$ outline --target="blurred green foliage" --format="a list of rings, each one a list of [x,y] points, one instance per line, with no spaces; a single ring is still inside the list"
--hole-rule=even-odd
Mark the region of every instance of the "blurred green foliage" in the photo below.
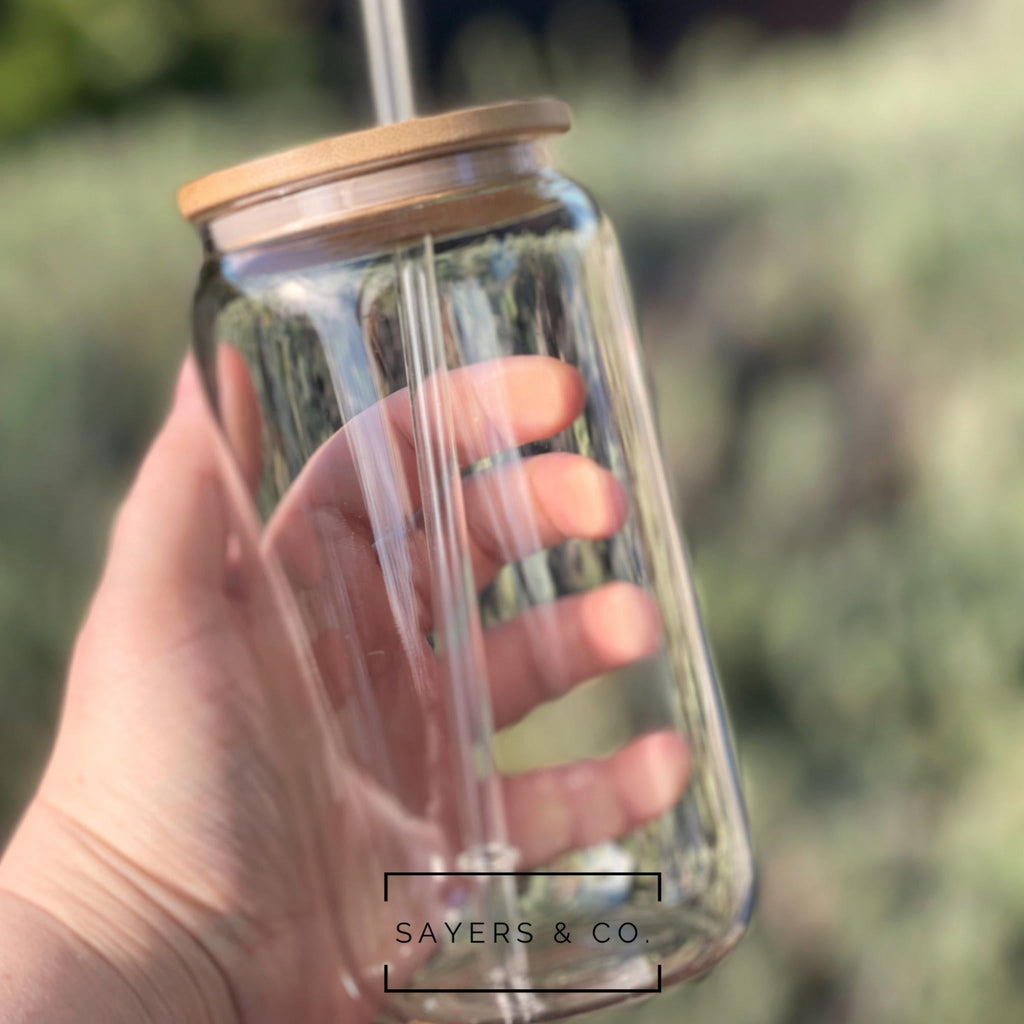
[[[80,113],[107,114],[138,108],[167,93],[186,95],[260,94],[333,81],[351,88],[362,73],[361,40],[330,31],[327,25],[314,26],[303,14],[302,5],[268,0],[99,0],[4,0],[0,5],[0,136],[18,134],[56,120]]]
[[[1014,494],[1024,495],[1024,288],[1020,287],[1024,246],[1024,65],[1019,56],[1024,10],[1015,0],[917,5],[862,24],[842,39],[793,41],[753,51],[742,30],[726,27],[687,43],[664,80],[639,84],[609,38],[600,64],[571,62],[563,81],[576,107],[577,129],[560,149],[564,164],[595,189],[619,225],[636,282],[645,336],[655,365],[666,448],[675,468],[714,644],[737,727],[762,872],[761,904],[751,936],[711,978],[609,1019],[727,1021],[731,1024],[1016,1020],[1024,997],[1024,634],[1015,618],[1024,604],[1024,524]],[[189,176],[302,137],[346,127],[329,98],[304,89],[301,73],[276,94],[199,106],[166,98],[117,121],[71,124],[8,147],[0,164],[0,580],[0,824],[10,827],[45,754],[69,646],[98,571],[109,516],[161,413],[186,336],[186,307],[198,249],[171,205],[172,188]],[[153,82],[178,59],[173,5],[152,1],[93,27],[96,49],[46,52],[0,45],[0,95],[7,124],[78,89]],[[478,97],[529,83],[538,41],[506,32],[498,77],[486,46],[457,46],[451,72]],[[7,20],[46,18],[58,43],[77,4],[9,2]],[[211,38],[240,38],[263,20],[236,4],[210,27]],[[6,75],[33,94],[10,95]],[[10,69],[34,60],[32,76]]]

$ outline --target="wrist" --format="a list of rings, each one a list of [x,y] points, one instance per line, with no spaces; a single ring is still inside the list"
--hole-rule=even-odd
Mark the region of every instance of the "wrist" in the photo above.
[[[216,1024],[238,1024],[239,1017],[225,974],[200,940],[147,894],[143,887],[77,840],[44,808],[32,807],[0,862],[0,1024],[16,1024],[43,1018],[50,1024],[122,1024],[161,1024],[186,1020]]]

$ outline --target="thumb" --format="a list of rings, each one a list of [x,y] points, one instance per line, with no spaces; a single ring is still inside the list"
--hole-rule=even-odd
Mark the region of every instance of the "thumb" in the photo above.
[[[194,359],[190,354],[181,369],[170,413],[148,452],[115,522],[104,583],[145,602],[166,595],[224,588],[228,522],[227,490],[223,470],[224,446]]]

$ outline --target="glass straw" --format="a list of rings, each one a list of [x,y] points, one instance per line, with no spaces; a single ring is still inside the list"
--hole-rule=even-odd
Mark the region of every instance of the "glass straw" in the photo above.
[[[476,609],[457,599],[472,579],[462,507],[461,484],[455,450],[441,316],[436,284],[432,236],[428,236],[394,252],[401,307],[401,332],[412,401],[434,582],[444,606],[440,616],[454,710],[454,732],[461,763],[456,784],[460,834],[465,847],[455,861],[463,871],[478,863],[481,870],[514,868],[519,854],[507,845],[507,828],[499,795],[500,783],[489,751],[493,727]],[[413,118],[415,111],[402,0],[361,0],[377,122],[382,125]],[[500,986],[514,989],[529,988],[529,963],[522,948],[490,949],[484,959],[489,962],[483,973]],[[511,920],[516,904],[516,889],[511,877],[492,877],[477,894],[478,917],[486,905],[498,919]],[[513,990],[502,997],[500,1012],[505,1022],[536,1016],[535,996]]]
[[[369,58],[371,80],[378,124],[385,124],[413,118],[415,112],[414,101],[403,11],[401,0],[362,0],[364,27]]]

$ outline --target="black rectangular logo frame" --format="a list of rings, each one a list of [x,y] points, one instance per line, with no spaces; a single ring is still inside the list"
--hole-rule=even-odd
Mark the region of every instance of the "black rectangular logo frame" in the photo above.
[[[388,902],[389,890],[389,878],[394,877],[605,877],[653,877],[657,879],[657,903],[662,902],[662,872],[600,871],[499,871],[403,872],[384,872],[384,903]],[[387,962],[384,967],[384,992],[390,994],[541,994],[545,993],[594,994],[618,994],[629,995],[656,994],[662,992],[662,964],[657,965],[657,987],[645,989],[533,988],[461,988],[429,989],[395,988],[389,986]]]

